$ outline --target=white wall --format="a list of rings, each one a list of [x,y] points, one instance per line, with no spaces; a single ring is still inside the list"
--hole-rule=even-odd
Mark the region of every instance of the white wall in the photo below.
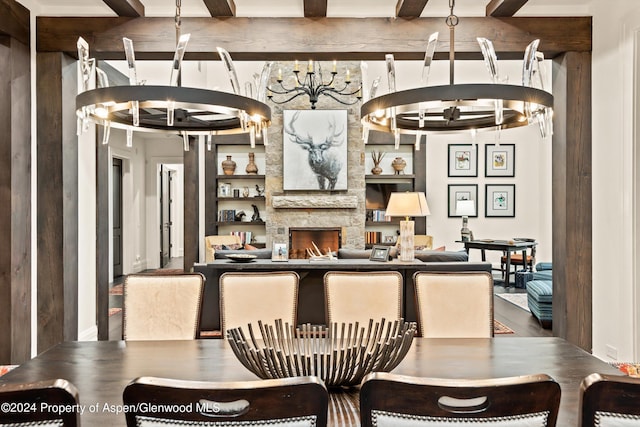
[[[122,201],[123,207],[122,230],[123,248],[122,259],[123,275],[139,272],[147,268],[146,225],[146,213],[145,190],[147,186],[145,173],[146,159],[146,143],[134,133],[133,147],[126,147],[126,131],[112,128],[109,143],[109,165],[113,157],[122,159]],[[109,280],[113,281],[112,236],[112,228],[113,220],[110,215],[109,222],[110,243],[109,252]],[[112,194],[112,168],[109,166],[109,194]],[[109,213],[112,213],[111,198],[109,204]]]
[[[638,99],[633,98],[638,89],[639,56],[638,49],[640,26],[640,6],[636,0],[615,0],[607,2],[595,1],[591,3],[594,29],[593,46],[593,287],[593,353],[600,358],[627,361],[640,359],[640,334],[637,315],[640,300],[637,273],[637,252],[638,230],[635,225],[638,216],[636,207],[637,177],[635,170],[638,166],[635,129],[638,118]]]

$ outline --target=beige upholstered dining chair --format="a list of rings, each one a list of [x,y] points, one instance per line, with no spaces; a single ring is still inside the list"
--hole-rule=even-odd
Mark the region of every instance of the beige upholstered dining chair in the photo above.
[[[421,272],[414,273],[414,281],[419,331],[423,337],[436,338],[476,338],[493,336],[493,278],[488,272]]]
[[[215,258],[215,251],[216,246],[220,246],[224,245],[236,249],[240,246],[242,242],[240,236],[234,235],[211,235],[209,236],[205,236],[205,261],[208,263],[213,262]]]
[[[246,334],[248,324],[252,325],[254,332],[259,336],[259,319],[265,324],[274,325],[276,319],[282,319],[283,324],[296,325],[297,319],[297,306],[299,278],[298,273],[287,271],[269,272],[225,272],[220,277],[220,306],[222,334],[226,337],[226,331],[232,328],[242,327]]]
[[[581,406],[579,427],[610,426],[640,426],[640,379],[623,375],[609,375],[594,373],[585,378],[581,383],[580,392],[580,398]]]
[[[360,392],[361,427],[378,427],[391,426],[397,427],[454,425],[503,426],[552,427],[556,425],[561,395],[560,385],[547,375],[542,374],[503,378],[481,379],[460,379],[420,378],[377,372],[364,377]]]
[[[399,272],[393,271],[359,272],[329,271],[324,276],[324,282],[326,317],[328,323],[351,323],[358,322],[362,326],[366,326],[370,319],[379,322],[383,317],[388,321],[394,321],[402,317],[403,283],[402,276]]]
[[[73,427],[80,426],[80,411],[57,412],[53,410],[54,406],[58,408],[72,408],[79,404],[78,391],[74,385],[64,379],[56,379],[30,383],[10,384],[0,385],[0,402],[2,406],[0,413],[0,425],[9,427],[13,426],[20,427],[32,426],[49,427]]]
[[[123,393],[123,402],[125,406],[132,409],[126,413],[127,427],[183,426],[201,426],[312,427],[323,427],[327,426],[328,402],[328,392],[322,381],[316,377],[307,376],[280,379],[228,382],[216,382],[194,381],[148,377],[137,378],[127,385]],[[153,412],[143,411],[152,403],[157,410]],[[174,408],[185,408],[178,411]]]
[[[184,273],[182,274],[136,274],[127,276],[124,283],[123,300],[123,339],[128,340],[176,340],[193,339],[199,337],[199,326],[205,277],[199,273]]]

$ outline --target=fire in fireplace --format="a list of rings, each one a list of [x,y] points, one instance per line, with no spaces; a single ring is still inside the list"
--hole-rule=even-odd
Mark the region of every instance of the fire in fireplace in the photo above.
[[[289,258],[294,259],[301,259],[310,258],[306,249],[314,249],[314,244],[325,254],[329,249],[335,253],[341,247],[342,233],[341,228],[325,228],[293,227],[289,229]]]

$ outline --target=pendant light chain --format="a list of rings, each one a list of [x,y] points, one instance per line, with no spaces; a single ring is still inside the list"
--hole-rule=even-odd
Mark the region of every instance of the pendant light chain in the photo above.
[[[450,76],[450,84],[453,85],[454,83],[454,71],[455,49],[455,27],[459,23],[459,18],[454,14],[455,0],[449,0],[450,15],[446,19],[446,23],[450,30],[450,49],[449,53],[450,69],[449,78]]]
[[[176,0],[176,9],[175,16],[176,38],[176,46],[181,36],[181,0]]]

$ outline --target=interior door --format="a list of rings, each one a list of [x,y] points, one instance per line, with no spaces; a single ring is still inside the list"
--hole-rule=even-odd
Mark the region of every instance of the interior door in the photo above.
[[[160,257],[160,265],[162,269],[164,267],[169,263],[171,255],[170,250],[170,229],[171,225],[170,214],[170,172],[165,165],[160,165],[160,236],[161,242],[160,246],[161,250]]]
[[[122,159],[113,158],[112,165],[112,219],[113,217],[112,242],[113,276],[118,277],[123,275],[122,260],[123,245],[122,234]]]

